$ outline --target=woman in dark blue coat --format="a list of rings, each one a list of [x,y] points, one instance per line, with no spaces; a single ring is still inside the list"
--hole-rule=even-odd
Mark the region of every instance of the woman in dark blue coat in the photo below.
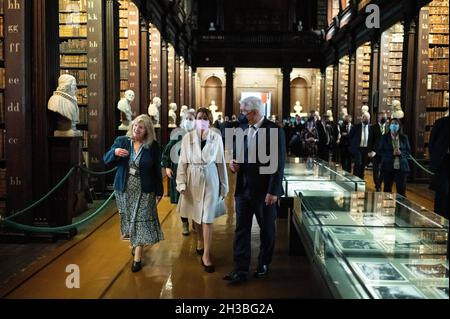
[[[393,118],[390,123],[388,133],[382,136],[378,149],[378,154],[381,158],[381,169],[384,185],[384,192],[391,192],[393,183],[394,181],[396,183],[397,193],[404,196],[406,192],[406,182],[407,176],[410,170],[408,160],[411,151],[409,141],[407,136],[401,132],[401,125],[399,119]]]
[[[141,259],[143,247],[149,244],[154,244],[164,239],[157,213],[157,203],[163,194],[162,177],[160,165],[160,147],[156,140],[153,126],[150,118],[146,115],[139,115],[132,123],[126,135],[117,138],[111,148],[104,156],[104,163],[117,166],[117,170],[114,182],[114,188],[116,195],[116,201],[121,219],[121,230],[122,236],[129,236],[134,257],[132,268],[133,273],[142,269]]]

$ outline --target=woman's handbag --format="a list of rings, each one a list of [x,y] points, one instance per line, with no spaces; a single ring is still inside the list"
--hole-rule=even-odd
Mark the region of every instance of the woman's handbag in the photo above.
[[[224,199],[223,197],[219,196],[218,203],[217,201],[215,212],[215,216],[216,218],[221,216],[225,214],[227,211],[227,210]]]

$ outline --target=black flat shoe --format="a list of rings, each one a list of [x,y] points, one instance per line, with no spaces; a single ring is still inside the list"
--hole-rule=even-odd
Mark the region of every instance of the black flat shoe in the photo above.
[[[210,273],[211,273],[215,272],[215,268],[213,264],[209,265],[205,265],[203,261],[203,258],[201,258],[201,262],[203,267],[204,267],[205,272]]]
[[[141,270],[142,268],[142,263],[141,261],[135,262],[137,261],[133,261],[132,268],[131,267],[132,271],[133,272],[137,272]]]
[[[262,266],[258,266],[257,270],[255,271],[254,276],[255,278],[259,278],[259,279],[267,277],[268,273],[269,273],[269,269],[268,265],[260,265]]]
[[[228,281],[232,284],[243,282],[245,282],[247,279],[247,275],[243,273],[240,273],[233,271],[228,274],[229,275],[224,276],[224,278],[223,279]]]
[[[204,248],[200,249],[196,248],[196,252],[198,256],[199,255],[202,256],[204,252]]]

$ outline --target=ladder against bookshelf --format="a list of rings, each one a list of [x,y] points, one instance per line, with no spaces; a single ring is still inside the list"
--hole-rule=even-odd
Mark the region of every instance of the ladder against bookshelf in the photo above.
[[[87,66],[88,62],[87,49],[88,45],[87,36],[87,0],[59,0],[59,29],[60,47],[60,75],[65,74],[69,74],[75,77],[77,81],[77,99],[80,113],[80,122],[77,128],[83,132],[83,149],[87,150],[88,140],[84,138],[87,137],[88,99],[88,90],[87,86],[88,78]]]
[[[449,108],[449,0],[433,0],[430,4],[422,9],[422,13],[429,14],[427,18],[429,27],[428,30],[428,59],[427,88],[425,130],[424,134],[425,150],[424,155],[428,158],[428,143],[431,131],[434,124],[437,120],[445,115]]]

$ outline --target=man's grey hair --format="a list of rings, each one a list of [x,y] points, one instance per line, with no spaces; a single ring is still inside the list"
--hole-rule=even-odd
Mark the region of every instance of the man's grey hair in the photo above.
[[[240,101],[240,104],[245,106],[246,107],[251,109],[251,110],[255,109],[259,110],[260,114],[263,115],[264,113],[264,107],[262,102],[260,98],[254,96],[250,96],[245,98]]]

